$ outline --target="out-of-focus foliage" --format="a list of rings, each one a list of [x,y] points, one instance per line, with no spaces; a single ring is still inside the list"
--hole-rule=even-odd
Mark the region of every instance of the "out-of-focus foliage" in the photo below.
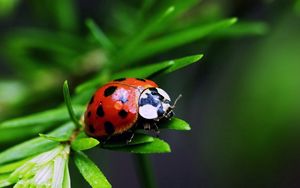
[[[66,109],[62,104],[61,84],[65,80],[69,80],[72,98],[68,97],[67,106],[72,113],[72,105],[76,113],[70,117],[77,122],[84,110],[84,106],[97,87],[112,79],[123,77],[144,77],[161,80],[162,85],[174,90],[181,88],[185,95],[184,102],[176,111],[187,116],[192,123],[192,133],[188,133],[189,137],[182,139],[175,133],[168,137],[156,138],[139,130],[130,144],[122,142],[109,142],[104,145],[80,132],[72,144],[72,152],[76,152],[75,162],[83,176],[91,185],[97,187],[98,183],[86,169],[90,168],[108,188],[110,185],[97,166],[80,151],[95,147],[113,151],[122,151],[141,154],[171,152],[170,146],[165,140],[175,143],[173,150],[176,156],[176,165],[180,171],[172,170],[172,176],[163,176],[168,166],[176,169],[171,156],[164,161],[166,168],[157,170],[157,178],[163,178],[160,183],[164,187],[170,186],[166,182],[172,182],[176,185],[181,185],[184,176],[184,187],[290,187],[296,185],[297,163],[294,152],[298,149],[299,115],[299,61],[298,54],[300,1],[237,1],[195,0],[157,1],[153,0],[135,1],[94,2],[93,6],[87,6],[84,2],[68,0],[62,2],[58,0],[31,0],[27,2],[0,0],[0,19],[8,22],[16,14],[20,23],[16,19],[12,22],[23,26],[6,24],[1,31],[1,59],[5,62],[0,84],[0,120],[4,120],[0,125],[0,135],[1,149],[20,143],[0,153],[0,185],[5,184],[10,174],[36,155],[57,147],[70,141],[70,135],[78,131],[71,122]],[[178,118],[161,125],[160,129],[190,130],[189,124]],[[196,68],[184,73],[172,72],[201,60],[206,61],[204,65],[192,65]],[[63,185],[70,186],[68,167],[65,167]],[[165,73],[173,73],[167,76],[174,80],[172,85],[167,84]],[[40,134],[41,137],[18,143],[41,133],[46,133],[56,128],[48,134]],[[25,117],[18,117],[32,112],[38,113]],[[20,12],[26,6],[26,16]],[[101,160],[111,164],[104,156]],[[150,187],[155,185],[146,179]],[[114,186],[114,179],[110,179]]]

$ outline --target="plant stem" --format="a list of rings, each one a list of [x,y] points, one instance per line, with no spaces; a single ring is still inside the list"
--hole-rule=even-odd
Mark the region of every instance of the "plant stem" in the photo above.
[[[67,80],[66,79],[63,85],[63,93],[65,102],[70,118],[74,123],[76,125],[77,129],[79,129],[83,126],[79,123],[78,119],[77,119],[73,108],[71,102],[70,94]]]
[[[148,188],[155,188],[156,186],[155,179],[152,166],[150,161],[147,155],[143,154],[135,154],[135,159],[138,176],[140,181],[141,187]]]

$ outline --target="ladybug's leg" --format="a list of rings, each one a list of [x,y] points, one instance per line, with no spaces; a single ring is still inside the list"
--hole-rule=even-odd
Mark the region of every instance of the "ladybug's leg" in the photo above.
[[[129,144],[132,140],[134,137],[135,132],[133,130],[129,130],[128,133],[129,135],[126,141],[126,144]]]
[[[105,138],[100,140],[102,141],[100,142],[102,146],[104,145],[111,139],[111,135],[110,135]]]
[[[144,130],[148,130],[147,131],[151,130],[151,124],[148,122],[144,122],[143,125]]]
[[[154,129],[154,131],[156,135],[156,137],[159,137],[159,133],[160,133],[159,129],[156,123],[157,122],[153,122],[152,124]]]

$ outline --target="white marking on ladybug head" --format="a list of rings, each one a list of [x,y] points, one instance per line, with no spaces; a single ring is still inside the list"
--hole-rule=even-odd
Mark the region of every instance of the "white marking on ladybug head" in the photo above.
[[[143,91],[139,98],[139,113],[143,118],[148,119],[155,119],[159,120],[160,119],[166,115],[166,112],[169,112],[171,109],[170,98],[168,94],[163,90],[160,88],[148,88]]]
[[[154,119],[158,118],[157,107],[155,107],[149,104],[145,104],[147,105],[144,105],[140,107],[139,108],[139,113],[143,118],[148,119]]]
[[[168,100],[170,103],[171,100],[169,96],[164,90],[160,88],[156,88],[159,94],[164,97],[164,99]]]

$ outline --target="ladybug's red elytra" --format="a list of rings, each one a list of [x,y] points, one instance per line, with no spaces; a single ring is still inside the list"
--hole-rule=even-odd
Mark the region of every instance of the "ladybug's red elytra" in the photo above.
[[[164,119],[170,119],[173,115],[173,111],[174,105],[171,105],[171,100],[168,94],[154,82],[150,80],[135,78],[121,78],[112,81],[99,88],[92,97],[88,105],[84,116],[85,128],[85,132],[90,136],[101,139],[116,135],[119,135],[134,128],[139,124],[148,129],[153,128],[154,124],[157,129],[156,123]]]

